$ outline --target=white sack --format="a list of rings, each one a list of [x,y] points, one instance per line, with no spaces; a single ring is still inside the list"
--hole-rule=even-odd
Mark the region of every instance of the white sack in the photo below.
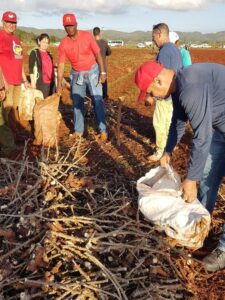
[[[19,116],[21,120],[33,120],[33,114],[35,102],[35,98],[37,97],[43,99],[44,99],[43,94],[40,90],[29,88],[25,88],[22,84],[21,89],[21,94],[19,106]]]
[[[187,203],[182,199],[179,187],[181,182],[178,174],[170,167],[167,169],[158,167],[153,169],[152,169],[137,181],[137,188],[139,195],[138,202],[140,210],[147,219],[160,226],[165,231],[167,235],[177,240],[182,245],[193,249],[197,249],[201,247],[205,238],[208,234],[211,220],[209,213],[197,199],[191,203]]]

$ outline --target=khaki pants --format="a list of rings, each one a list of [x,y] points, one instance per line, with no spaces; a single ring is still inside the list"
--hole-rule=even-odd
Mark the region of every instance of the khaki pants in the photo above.
[[[15,85],[9,85],[8,88],[8,92],[5,100],[3,104],[4,106],[4,114],[5,120],[8,125],[9,121],[9,114],[11,110],[17,122],[19,120],[18,115],[18,108],[20,100],[21,88],[21,86]]]
[[[162,153],[163,153],[164,149],[166,145],[168,135],[172,116],[173,106],[171,98],[168,98],[168,100],[157,100],[155,106],[155,108],[153,116],[153,125],[155,130],[156,140],[156,151]]]
[[[20,104],[21,90],[21,86],[15,85],[9,85],[8,92],[5,100],[3,106],[4,104],[4,118],[6,123],[14,132],[19,131],[21,130],[19,129],[25,128],[29,130],[29,122],[25,120],[21,120],[19,117],[19,111],[18,109]]]
[[[5,123],[3,115],[2,102],[0,102],[0,145],[1,149],[4,154],[9,154],[10,152],[16,148],[14,141],[14,137],[11,130],[8,126],[5,125]]]

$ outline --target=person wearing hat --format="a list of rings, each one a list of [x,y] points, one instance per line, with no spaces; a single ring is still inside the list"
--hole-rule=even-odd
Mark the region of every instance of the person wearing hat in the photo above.
[[[104,69],[107,73],[107,69],[106,58],[107,56],[111,55],[111,49],[109,46],[107,41],[103,39],[102,39],[101,35],[101,31],[99,27],[94,27],[93,30],[93,34],[98,45],[100,49],[101,54],[103,61],[104,67]],[[108,91],[107,78],[103,84],[102,82],[102,85],[103,99],[106,100],[108,99]]]
[[[17,17],[15,13],[10,11],[5,11],[2,16],[2,28],[0,31],[0,65],[5,78],[8,85],[7,96],[4,102],[4,114],[5,120],[7,125],[9,125],[9,116],[10,112],[12,112],[13,121],[10,125],[15,131],[17,130],[16,123],[23,126],[24,124],[19,118],[18,112],[19,100],[20,100],[21,84],[24,81],[26,87],[29,85],[26,78],[23,67],[23,55],[21,43],[19,39],[15,34],[15,32],[17,25]]]
[[[186,123],[188,120],[193,131],[193,144],[189,162],[187,175],[185,180],[181,183],[182,197],[187,202],[191,202],[197,198],[197,183],[200,182],[198,193],[198,198],[207,209],[212,213],[217,197],[219,187],[225,174],[225,95],[224,91],[225,73],[225,66],[217,64],[207,63],[200,63],[178,70],[176,76],[173,70],[167,69],[157,62],[147,62],[139,67],[135,76],[135,81],[141,92],[141,97],[148,95],[165,99],[172,93],[173,105],[173,115],[165,151],[160,161],[162,168],[170,163],[172,151],[181,138],[184,133]],[[208,271],[214,272],[219,270],[225,268],[225,224],[224,230],[220,238],[217,248],[210,254],[203,259],[203,266]]]
[[[167,99],[160,101],[156,101],[155,106],[153,117],[153,126],[155,131],[156,141],[156,152],[147,158],[151,161],[158,161],[161,157],[163,153],[165,147],[172,115],[172,100],[170,94]],[[166,68],[174,70],[175,72],[182,67],[181,56],[179,51],[176,46],[169,41],[169,29],[167,24],[163,23],[158,24],[153,26],[152,35],[152,39],[155,44],[159,49],[158,56],[157,54],[156,61],[157,61],[165,66]],[[146,101],[151,100],[151,97],[147,97]]]
[[[192,63],[191,57],[189,51],[183,47],[180,46],[180,42],[179,37],[177,33],[173,31],[170,31],[169,34],[169,38],[171,43],[175,44],[176,46],[180,51],[182,59],[182,66],[185,67],[191,65]]]
[[[61,94],[65,62],[67,58],[72,67],[71,74],[71,94],[73,102],[74,116],[74,131],[73,138],[80,138],[84,133],[84,99],[86,95],[86,90],[88,90],[91,96],[95,112],[97,122],[100,133],[100,137],[102,141],[106,141],[107,139],[105,112],[102,94],[102,83],[104,83],[106,79],[106,71],[104,68],[103,61],[101,56],[99,47],[94,38],[89,32],[77,29],[77,22],[74,14],[65,14],[63,17],[63,25],[67,34],[62,40],[59,47],[58,81],[57,86],[57,91]]]

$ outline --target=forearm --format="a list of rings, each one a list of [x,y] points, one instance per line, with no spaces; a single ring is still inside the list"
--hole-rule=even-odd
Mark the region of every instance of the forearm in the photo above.
[[[24,69],[24,66],[22,69],[22,79],[24,83],[27,82],[28,82]]]
[[[62,87],[63,78],[64,72],[64,64],[60,63],[58,67],[57,78],[57,90],[60,91]]]
[[[174,120],[172,119],[168,136],[167,143],[165,149],[166,152],[171,153],[173,153],[172,152],[174,148],[179,142],[184,133],[185,129],[186,123],[182,121]]]
[[[96,60],[99,66],[99,69],[100,75],[102,71],[104,74],[105,71],[102,57],[100,53],[100,52],[96,54]]]
[[[36,88],[36,84],[34,76],[34,74],[30,74],[31,86],[32,88]]]
[[[193,145],[190,157],[188,169],[187,179],[195,181],[197,181],[201,180],[202,175],[209,151],[211,139],[211,134],[212,133],[208,132],[208,136],[206,139],[208,140],[203,141],[196,139],[197,140],[194,139]]]

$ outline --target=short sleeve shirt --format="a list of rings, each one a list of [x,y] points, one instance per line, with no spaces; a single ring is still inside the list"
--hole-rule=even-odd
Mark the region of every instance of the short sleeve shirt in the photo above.
[[[20,85],[22,80],[22,73],[23,55],[21,43],[19,39],[16,35],[7,33],[3,30],[0,30],[0,65],[2,69],[2,71],[8,84],[16,85]]]
[[[65,63],[68,59],[71,64],[73,69],[77,71],[89,71],[92,67],[92,66],[96,64],[96,60],[95,55],[100,52],[99,46],[97,44],[93,36],[89,32],[78,30],[78,34],[76,39],[72,39],[68,36],[63,39],[60,44],[59,49],[59,63]]]

